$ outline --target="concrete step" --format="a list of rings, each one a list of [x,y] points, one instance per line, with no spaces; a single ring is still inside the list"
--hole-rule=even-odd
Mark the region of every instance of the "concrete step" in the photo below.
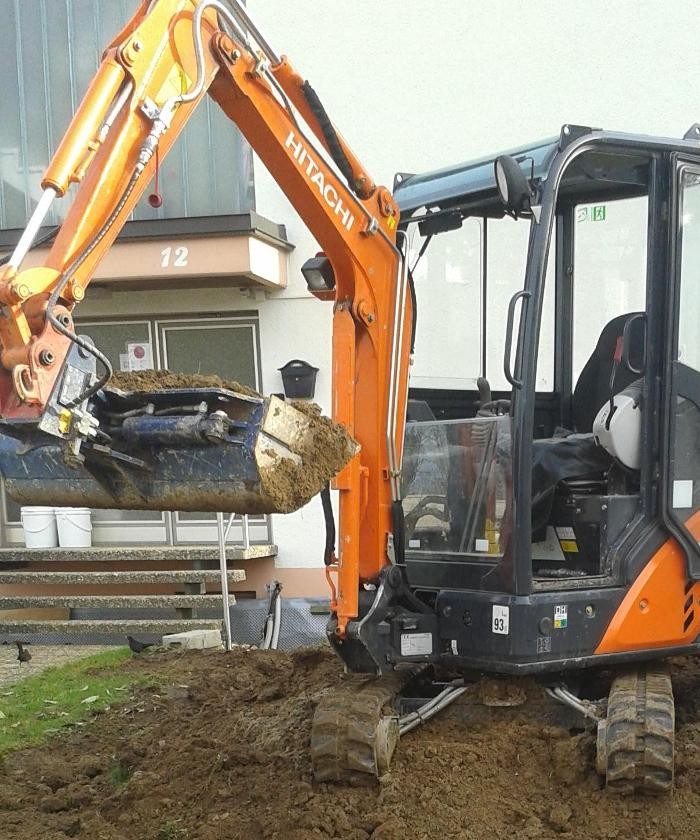
[[[160,583],[196,583],[219,582],[221,573],[216,570],[149,571],[50,572],[42,571],[0,571],[0,585],[25,584],[97,585],[102,584],[118,585],[127,584]],[[245,570],[228,570],[229,583],[245,582],[246,576]]]
[[[102,562],[117,563],[162,562],[166,564],[171,560],[194,562],[218,561],[219,555],[217,546],[205,547],[199,546],[153,546],[29,549],[22,547],[0,549],[0,565],[31,562]],[[231,561],[243,561],[277,556],[278,551],[277,546],[272,544],[255,544],[246,549],[235,546],[227,546],[227,559]]]
[[[222,596],[217,594],[185,595],[135,595],[52,595],[0,596],[0,610],[54,607],[99,609],[104,608],[117,608],[140,609],[148,608],[169,609],[222,607]],[[234,596],[230,593],[229,598],[230,603],[234,603]]]
[[[161,619],[101,620],[63,620],[45,621],[13,619],[5,623],[0,620],[0,633],[9,635],[36,634],[46,633],[76,635],[84,634],[117,635],[150,634],[160,635],[197,629],[221,629],[222,621],[212,619]]]

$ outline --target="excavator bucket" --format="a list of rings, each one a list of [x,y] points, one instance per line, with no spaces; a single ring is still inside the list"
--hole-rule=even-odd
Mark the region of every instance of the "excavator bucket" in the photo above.
[[[314,406],[290,403],[276,397],[249,396],[221,388],[186,388],[128,392],[108,387],[99,392],[88,408],[89,416],[77,419],[89,433],[69,443],[34,426],[7,423],[0,427],[0,466],[8,494],[18,503],[28,505],[75,505],[95,508],[256,513],[290,512],[304,505],[349,461],[358,448],[341,427],[324,418]],[[60,405],[55,406],[54,421],[61,423]],[[50,412],[42,423],[51,422]]]

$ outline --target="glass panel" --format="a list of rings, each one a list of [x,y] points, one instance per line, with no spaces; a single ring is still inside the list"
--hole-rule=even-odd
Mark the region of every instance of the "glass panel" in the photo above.
[[[681,238],[681,266],[678,341],[678,361],[700,372],[700,331],[698,327],[700,320],[700,174],[686,171],[683,175],[682,209],[680,234]]]
[[[7,523],[20,523],[21,520],[20,515],[20,505],[15,502],[9,495],[5,494],[5,506],[4,521]]]
[[[487,351],[486,376],[493,390],[510,390],[510,386],[505,377],[503,366],[508,305],[513,295],[524,287],[530,225],[527,220],[515,220],[509,217],[497,220],[489,219],[487,225],[486,314]],[[541,326],[535,390],[540,391],[552,391],[554,383],[554,326],[555,304],[554,267],[554,244],[552,240],[547,267]]]
[[[411,386],[418,388],[439,388],[454,389],[473,388],[482,368],[481,356],[482,268],[481,252],[482,222],[476,219],[467,219],[459,230],[438,234],[431,241],[414,274],[417,299],[417,329],[414,364],[411,369]],[[412,262],[417,258],[417,249],[411,255]],[[419,249],[424,240],[417,240]]]
[[[616,316],[637,311],[644,311],[646,307],[646,285],[648,198],[644,196],[623,200],[582,205],[576,207],[573,350],[573,379],[574,385],[595,348],[604,326]]]
[[[678,395],[676,402],[672,456],[671,506],[675,515],[684,523],[700,509],[700,408],[689,399]],[[694,536],[700,543],[700,527],[696,526]]]
[[[674,371],[675,410],[673,420],[673,439],[671,455],[670,510],[680,524],[685,524],[696,540],[700,539],[700,523],[695,515],[700,509],[700,332],[697,327],[700,314],[700,194],[700,173],[685,170],[682,175],[681,188],[680,229],[679,233],[681,254],[677,352]]]
[[[191,327],[171,326],[163,327],[164,357],[164,366],[171,370],[186,373],[214,374],[256,388],[257,379],[254,328],[251,324],[221,326],[215,325],[204,325]]]
[[[101,322],[84,322],[78,321],[76,325],[79,333],[90,337],[111,362],[115,370],[127,369],[129,344],[133,343],[150,344],[152,357],[155,361],[155,356],[152,344],[150,323],[146,321],[109,323]]]
[[[406,429],[403,469],[403,490],[406,527],[406,545],[408,549],[440,553],[466,554],[502,557],[511,533],[510,495],[512,486],[510,419],[506,416],[465,420],[409,423]]]
[[[100,53],[138,8],[134,0],[0,0],[0,71],[3,79],[2,112],[0,123],[0,227],[23,228],[41,193],[40,179],[52,153],[56,149],[99,64]],[[146,219],[238,213],[254,209],[251,149],[238,130],[216,105],[207,98],[193,115],[162,166],[163,206],[155,211],[143,198],[134,212],[135,219]],[[61,221],[69,204],[72,189],[67,200],[55,202],[46,224]]]

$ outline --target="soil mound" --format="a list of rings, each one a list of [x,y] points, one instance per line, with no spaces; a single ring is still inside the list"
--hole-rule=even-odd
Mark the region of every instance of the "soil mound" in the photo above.
[[[287,653],[254,651],[158,655],[128,662],[124,670],[147,670],[151,685],[139,691],[128,705],[100,714],[87,728],[54,740],[49,749],[28,750],[8,757],[0,769],[0,837],[4,840],[176,840],[306,840],[310,838],[337,838],[345,840],[427,840],[453,838],[480,840],[491,837],[638,840],[699,836],[696,817],[700,808],[700,667],[690,659],[676,661],[673,672],[677,703],[677,780],[674,795],[657,799],[621,798],[607,794],[595,772],[593,734],[552,723],[552,702],[534,680],[526,683],[527,702],[516,708],[491,708],[477,718],[469,713],[476,692],[470,692],[440,717],[401,739],[390,777],[381,786],[356,788],[313,784],[308,749],[311,718],[319,698],[343,679],[340,663],[326,647]]]

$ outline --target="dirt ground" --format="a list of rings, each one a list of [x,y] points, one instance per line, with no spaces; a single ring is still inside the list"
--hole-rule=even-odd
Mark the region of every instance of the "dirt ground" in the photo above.
[[[4,840],[64,840],[65,836],[95,840],[195,840],[343,838],[349,840],[532,838],[700,838],[700,666],[685,659],[674,662],[674,681],[677,703],[677,777],[674,795],[658,799],[618,798],[606,793],[593,769],[593,735],[548,722],[552,703],[537,685],[530,684],[528,703],[516,709],[489,709],[489,720],[464,724],[465,705],[457,706],[401,740],[390,777],[381,786],[356,788],[313,784],[308,753],[310,722],[317,699],[341,678],[341,666],[328,649],[317,648],[291,654],[237,650],[232,653],[170,654],[129,661],[124,670],[148,670],[150,687],[140,690],[127,705],[99,714],[88,727],[54,740],[50,747],[12,754],[0,768],[0,837]]]

